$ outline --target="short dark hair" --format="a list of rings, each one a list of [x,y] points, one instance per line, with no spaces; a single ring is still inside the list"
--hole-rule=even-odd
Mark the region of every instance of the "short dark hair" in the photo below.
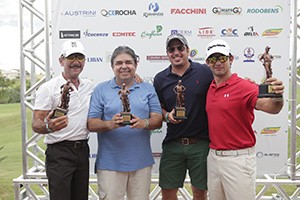
[[[113,53],[111,57],[111,66],[113,66],[114,59],[119,55],[123,53],[125,53],[129,55],[133,58],[135,65],[137,65],[139,56],[135,54],[134,50],[127,46],[120,46],[116,48]]]

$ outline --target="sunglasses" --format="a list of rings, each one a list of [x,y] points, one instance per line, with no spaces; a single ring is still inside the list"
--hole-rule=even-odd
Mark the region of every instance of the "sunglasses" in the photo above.
[[[185,46],[180,46],[176,47],[170,47],[172,48],[168,47],[167,50],[170,54],[171,53],[175,52],[176,48],[178,50],[176,51],[183,52],[185,50]]]
[[[229,57],[224,55],[219,55],[221,56],[212,56],[207,59],[208,63],[213,64],[214,64],[218,61],[221,61],[219,62],[223,63],[227,61]]]
[[[85,61],[85,56],[83,55],[71,55],[67,57],[65,57],[67,60],[72,62],[76,60],[76,59],[81,62]]]

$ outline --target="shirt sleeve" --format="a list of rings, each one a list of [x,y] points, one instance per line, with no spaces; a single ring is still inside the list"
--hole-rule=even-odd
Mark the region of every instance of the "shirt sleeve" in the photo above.
[[[258,92],[259,88],[258,88],[259,86],[258,85],[247,80],[246,79],[245,86],[245,90],[244,90],[246,95],[247,101],[247,106],[248,104],[251,108],[255,108],[256,103],[258,99]]]
[[[162,114],[161,106],[156,92],[153,86],[151,85],[149,88],[150,93],[149,98],[149,105],[150,113],[153,113],[151,112]]]
[[[42,85],[37,91],[36,96],[34,110],[52,110],[53,108],[52,97],[52,93],[49,88],[48,88],[44,85]]]
[[[102,118],[103,112],[103,106],[104,108],[102,101],[101,102],[102,96],[102,92],[101,87],[97,86],[94,90],[91,97],[90,102],[88,117],[89,118]]]
[[[163,102],[162,99],[161,87],[162,83],[160,82],[159,81],[160,77],[159,79],[159,74],[155,76],[153,85],[155,89],[156,94],[157,94],[159,101],[159,102]]]

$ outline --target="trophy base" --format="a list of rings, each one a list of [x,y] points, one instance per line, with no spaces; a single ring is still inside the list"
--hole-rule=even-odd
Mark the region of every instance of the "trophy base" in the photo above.
[[[173,117],[175,118],[173,119],[179,120],[183,120],[187,119],[186,115],[186,111],[185,107],[175,107],[175,113]]]
[[[259,91],[258,98],[280,98],[283,96],[280,94],[273,93],[275,92],[272,90],[272,86],[269,84],[260,84],[259,87]]]
[[[127,125],[131,125],[133,124],[129,121],[132,119],[132,114],[129,112],[122,112],[119,114],[121,114],[123,122],[124,123],[120,124],[125,126]]]
[[[50,118],[52,119],[57,118],[63,116],[65,116],[67,114],[68,110],[67,109],[63,109],[58,107],[53,110],[53,114]]]

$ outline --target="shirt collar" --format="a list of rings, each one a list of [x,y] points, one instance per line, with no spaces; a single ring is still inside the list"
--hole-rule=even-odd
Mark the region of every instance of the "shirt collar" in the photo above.
[[[233,73],[230,78],[226,81],[219,85],[219,87],[224,87],[224,86],[233,84],[238,78],[237,74],[235,73]],[[217,87],[216,84],[215,80],[214,79],[212,82],[212,87],[216,87],[215,88]]]
[[[195,67],[192,62],[193,61],[189,59],[188,61],[190,62],[190,66],[189,67],[185,72],[183,75],[183,76],[193,69],[195,68]],[[177,75],[173,73],[172,72],[172,66],[171,63],[166,71],[166,76],[173,75]]]
[[[112,89],[121,89],[121,85],[120,87],[116,82],[116,78],[115,77],[111,80],[111,84],[110,85]],[[134,81],[134,82],[129,89],[130,91],[136,89],[134,88],[139,88],[140,87],[139,84]]]
[[[62,73],[60,73],[59,78],[62,83],[66,83],[67,81],[64,77]],[[79,84],[78,88],[84,86],[84,81],[81,81],[83,80],[79,77],[78,76]],[[75,85],[74,88],[75,89],[76,89]]]

